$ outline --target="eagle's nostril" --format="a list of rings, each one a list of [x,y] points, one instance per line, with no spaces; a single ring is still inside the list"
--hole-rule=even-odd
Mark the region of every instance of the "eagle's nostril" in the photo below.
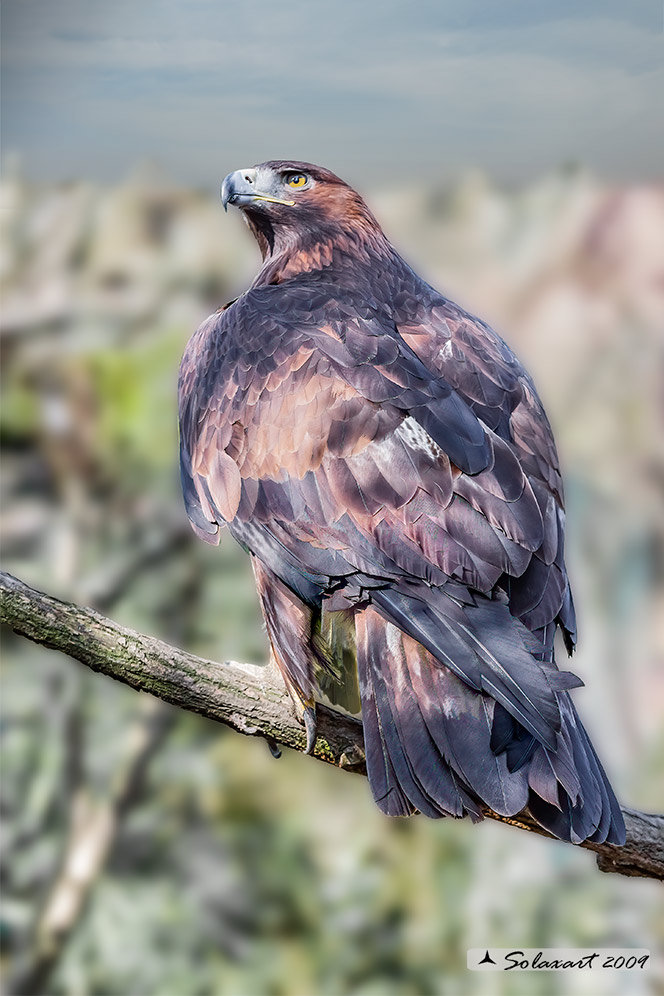
[[[245,174],[244,178],[248,183],[252,184],[253,182],[253,178],[249,174]]]

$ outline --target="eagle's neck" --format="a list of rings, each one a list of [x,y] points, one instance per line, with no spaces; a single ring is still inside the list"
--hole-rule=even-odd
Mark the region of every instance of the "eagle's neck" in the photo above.
[[[336,262],[354,260],[359,264],[366,263],[378,264],[394,255],[394,251],[375,219],[367,212],[367,218],[353,218],[343,222],[318,223],[308,228],[273,227],[268,216],[245,212],[246,220],[258,243],[264,263],[253,283],[254,287],[280,283],[304,273],[327,269],[334,266]]]

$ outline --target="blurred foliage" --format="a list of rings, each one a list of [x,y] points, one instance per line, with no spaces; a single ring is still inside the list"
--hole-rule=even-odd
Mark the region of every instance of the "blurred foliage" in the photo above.
[[[264,743],[241,737],[198,717],[168,708],[170,731],[128,802],[68,940],[62,942],[47,989],[52,994],[185,994],[193,996],[343,994],[578,993],[579,978],[532,974],[511,978],[467,973],[464,954],[470,946],[657,946],[664,924],[655,884],[599,874],[589,854],[496,825],[385,819],[374,807],[365,781],[288,752],[275,762]],[[189,334],[208,313],[241,291],[258,260],[237,218],[224,219],[214,200],[173,187],[154,171],[142,170],[117,189],[98,189],[84,183],[34,189],[10,173],[2,189],[0,265],[4,302],[2,333],[3,567],[49,591],[97,606],[124,623],[217,659],[265,660],[266,646],[247,558],[227,537],[211,549],[190,534],[179,495],[175,387],[179,357]],[[507,194],[473,173],[453,189],[376,195],[373,206],[393,239],[428,278],[498,325],[532,371],[555,426],[568,485],[569,555],[580,618],[581,649],[574,665],[590,686],[576,698],[622,800],[638,808],[661,810],[663,763],[661,637],[664,541],[661,391],[664,308],[664,198],[657,188],[609,190],[582,172],[562,171],[525,190]],[[33,957],[41,914],[58,878],[81,792],[105,806],[143,718],[136,693],[10,635],[4,641],[2,848],[3,909],[0,934],[6,971]],[[602,980],[605,993],[656,991],[657,972]]]

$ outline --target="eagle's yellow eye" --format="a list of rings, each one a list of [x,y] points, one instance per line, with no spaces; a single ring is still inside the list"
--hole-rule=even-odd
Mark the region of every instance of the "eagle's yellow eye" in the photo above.
[[[295,173],[289,175],[286,182],[290,187],[295,188],[300,188],[307,184],[307,177],[303,174],[299,174]]]

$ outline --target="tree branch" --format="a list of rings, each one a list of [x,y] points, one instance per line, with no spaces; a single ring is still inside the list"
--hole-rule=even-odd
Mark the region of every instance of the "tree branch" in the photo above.
[[[271,668],[230,662],[222,664],[199,658],[161,641],[123,627],[91,609],[64,602],[33,589],[7,573],[0,573],[0,618],[17,633],[33,641],[65,653],[93,669],[164,700],[228,725],[242,734],[262,737],[303,752],[307,737],[298,722],[280,677]],[[664,880],[664,817],[623,809],[627,830],[627,842],[624,847],[586,842],[581,846],[596,852],[600,870]],[[319,707],[318,736],[314,756],[343,769],[365,773],[361,723],[324,707]],[[550,836],[527,815],[505,818],[486,809],[485,816],[546,836]]]

